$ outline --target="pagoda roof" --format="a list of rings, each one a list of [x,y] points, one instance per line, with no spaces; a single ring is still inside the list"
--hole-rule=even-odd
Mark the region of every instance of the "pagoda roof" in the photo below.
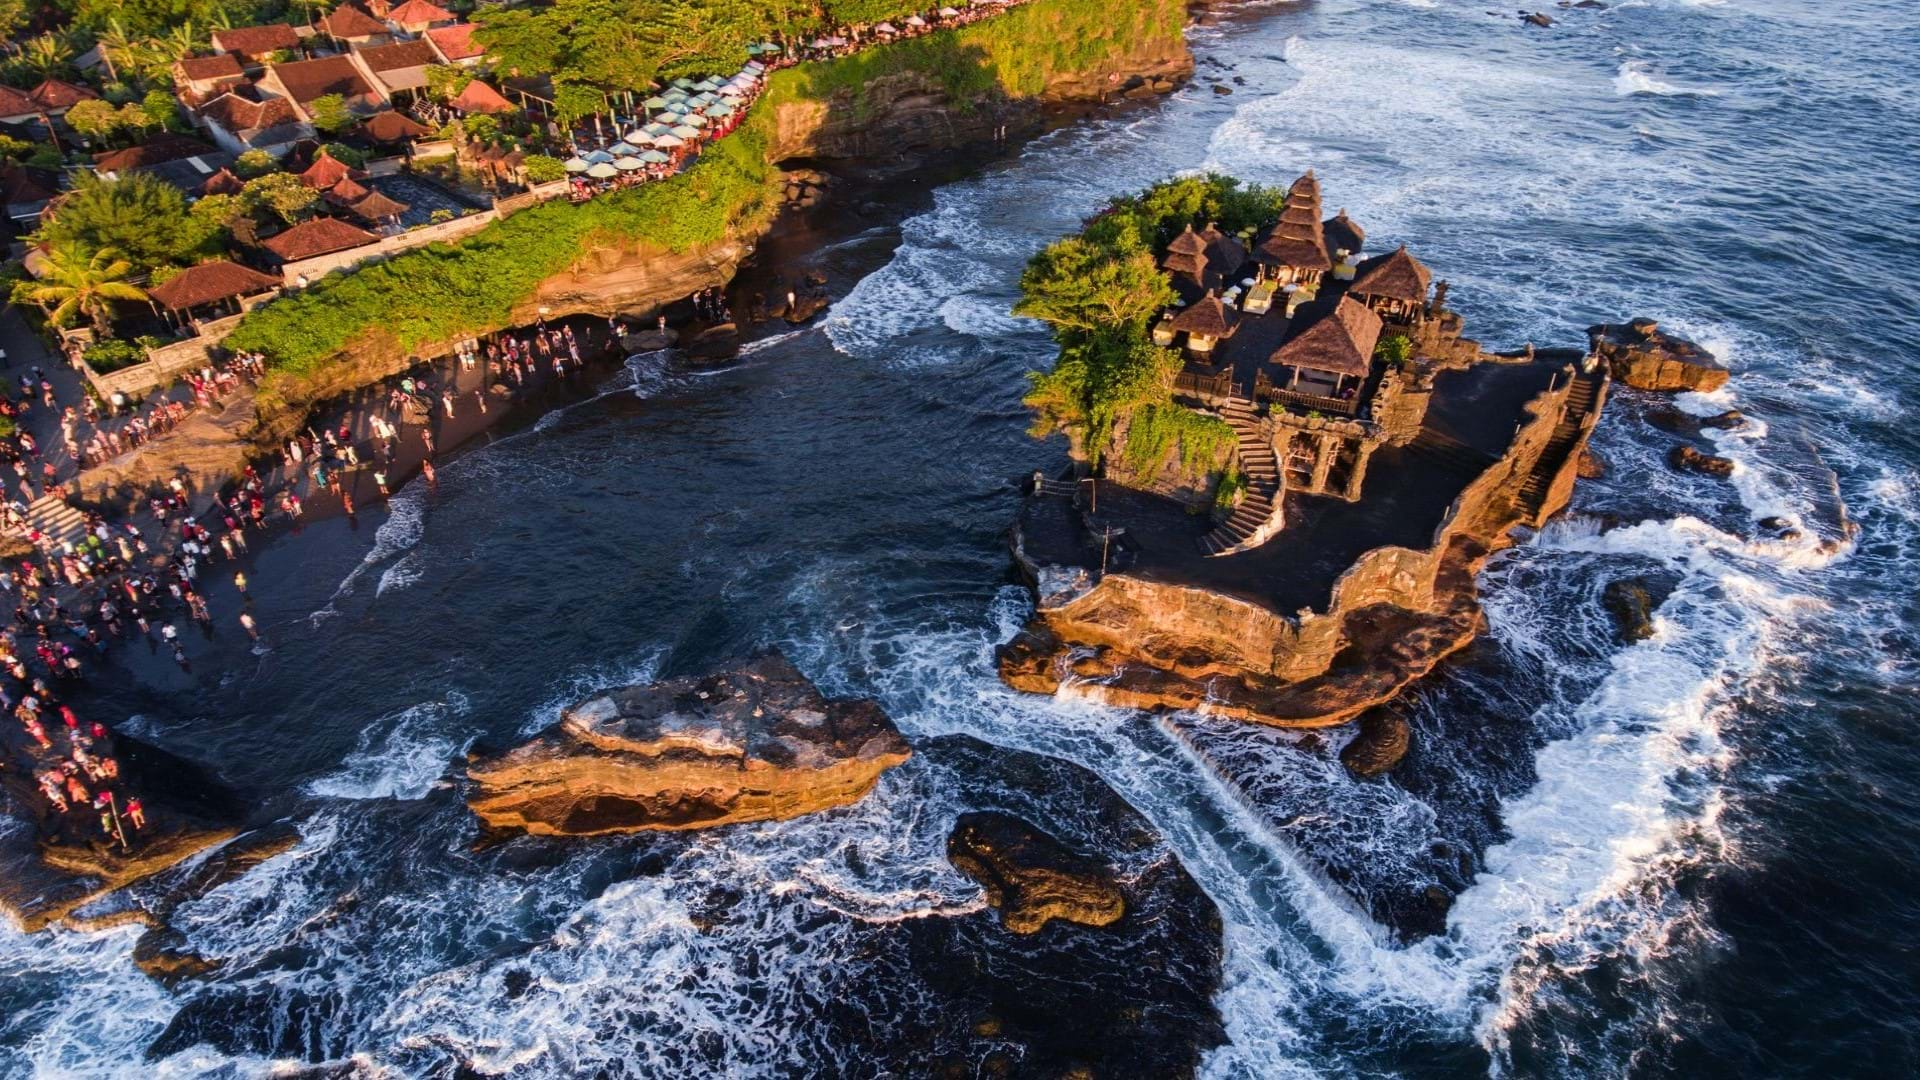
[[[1206,243],[1189,221],[1184,231],[1177,236],[1168,246],[1168,251],[1172,253],[1189,254],[1200,254],[1205,251]]]
[[[148,295],[166,309],[178,311],[229,298],[256,294],[277,288],[281,283],[279,279],[227,260],[220,260],[187,267],[162,283],[148,289]]]
[[[1209,290],[1204,296],[1184,309],[1171,320],[1170,328],[1175,331],[1215,338],[1224,338],[1232,335],[1239,325],[1239,313],[1227,307],[1213,290]]]
[[[1295,335],[1272,354],[1271,360],[1278,364],[1348,375],[1365,376],[1371,370],[1372,357],[1382,326],[1381,318],[1370,309],[1344,294],[1334,309]]]
[[[392,8],[386,13],[386,17],[390,22],[404,26],[454,21],[457,17],[453,13],[426,0],[406,0],[406,2]]]
[[[292,262],[375,243],[379,238],[356,226],[338,219],[321,217],[298,224],[264,241],[262,245],[285,262]]]
[[[1393,252],[1370,259],[1360,265],[1356,280],[1348,287],[1350,295],[1375,296],[1423,304],[1427,298],[1432,276],[1431,271],[1408,252],[1402,245]]]
[[[384,110],[375,114],[363,123],[362,130],[367,137],[381,143],[396,143],[425,136],[429,132],[425,126],[394,110]]]
[[[515,106],[491,86],[477,79],[470,82],[450,104],[455,109],[463,113],[495,113],[515,111]]]
[[[1357,253],[1364,247],[1366,231],[1357,223],[1348,217],[1345,210],[1341,209],[1336,216],[1323,222],[1323,236],[1330,251],[1343,249],[1351,253]]]
[[[323,191],[329,190],[343,180],[363,174],[335,158],[323,148],[315,154],[310,166],[300,174],[300,178],[309,186]]]
[[[371,223],[376,223],[389,218],[395,218],[407,212],[409,205],[393,199],[378,191],[374,190],[367,193],[364,197],[349,204],[348,209],[354,216]]]

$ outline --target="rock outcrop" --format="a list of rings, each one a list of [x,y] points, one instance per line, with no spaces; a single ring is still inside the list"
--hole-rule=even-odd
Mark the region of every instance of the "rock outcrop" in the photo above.
[[[1694,342],[1660,331],[1656,322],[1649,319],[1637,319],[1623,325],[1603,324],[1590,327],[1588,333],[1593,351],[1610,364],[1614,378],[1635,389],[1666,392],[1681,391],[1709,392],[1724,386],[1731,374],[1709,351]]]
[[[1394,769],[1411,747],[1411,727],[1399,713],[1386,709],[1371,711],[1360,719],[1358,735],[1340,751],[1340,761],[1354,776],[1366,778],[1382,775]]]
[[[1681,445],[1673,448],[1668,455],[1668,466],[1678,471],[1689,471],[1724,479],[1732,475],[1736,464],[1731,459],[1704,453],[1691,446]]]
[[[1050,836],[1016,818],[995,812],[962,815],[948,839],[948,859],[956,868],[980,884],[1008,930],[1021,934],[1035,934],[1055,919],[1084,926],[1105,927],[1119,920],[1126,911],[1125,897],[1108,868],[1073,853]]]
[[[489,828],[547,835],[590,835],[648,830],[696,829],[732,823],[786,819],[856,802],[871,790],[881,773],[910,757],[909,746],[876,703],[868,700],[828,700],[780,654],[766,653],[741,665],[710,674],[609,691],[568,708],[558,724],[511,751],[469,757],[470,807]]]
[[[1614,619],[1618,636],[1623,643],[1631,643],[1651,637],[1655,631],[1652,615],[1656,604],[1649,591],[1646,582],[1640,579],[1627,578],[1613,581],[1606,586],[1603,593],[1603,603]]]

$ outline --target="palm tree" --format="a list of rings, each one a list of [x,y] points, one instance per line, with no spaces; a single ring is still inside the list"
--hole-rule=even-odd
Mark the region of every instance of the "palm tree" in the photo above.
[[[98,37],[97,44],[102,62],[106,65],[110,78],[115,81],[121,80],[121,72],[129,72],[137,67],[142,47],[141,40],[127,32],[118,19],[109,19],[107,28]]]
[[[24,67],[45,79],[52,78],[67,72],[72,53],[68,43],[60,36],[50,32],[38,35],[26,41],[22,46],[19,61]]]
[[[22,289],[25,299],[40,305],[55,326],[68,327],[81,315],[89,317],[103,338],[110,332],[114,303],[122,301],[134,302],[148,300],[147,292],[125,281],[133,265],[111,249],[101,249],[88,254],[72,247],[55,247],[47,250],[41,280]]]

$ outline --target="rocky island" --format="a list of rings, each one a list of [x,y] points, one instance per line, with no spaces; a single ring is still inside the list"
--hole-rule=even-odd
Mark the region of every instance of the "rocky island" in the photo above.
[[[1688,359],[1637,329],[1596,330],[1593,349],[1490,353],[1469,337],[1430,270],[1403,246],[1367,257],[1365,230],[1345,214],[1322,210],[1320,182],[1310,171],[1282,191],[1211,176],[1176,179],[1115,203],[1031,261],[1017,312],[1051,322],[1062,353],[1052,372],[1032,377],[1037,434],[1066,433],[1074,469],[1059,479],[1036,474],[1012,536],[1015,557],[1037,592],[1034,618],[999,654],[1002,679],[1022,691],[1070,693],[1124,706],[1192,710],[1293,728],[1344,724],[1381,705],[1473,638],[1482,624],[1474,574],[1517,526],[1537,527],[1566,506],[1612,379],[1608,350],[1639,357],[1662,348],[1653,365]],[[1374,718],[1368,749],[1348,760],[1358,772],[1384,772],[1406,749],[1405,727]]]
[[[883,772],[906,761],[912,752],[893,724],[872,700],[827,700],[781,654],[769,652],[739,666],[710,674],[611,690],[568,708],[558,724],[505,753],[472,755],[467,772],[474,786],[468,804],[487,827],[546,835],[589,835],[637,831],[694,829],[742,822],[782,820],[856,802],[869,792]]]

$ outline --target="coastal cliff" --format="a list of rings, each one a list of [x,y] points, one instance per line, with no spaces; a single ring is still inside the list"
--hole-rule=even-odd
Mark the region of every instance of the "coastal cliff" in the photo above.
[[[229,348],[263,351],[273,363],[257,394],[255,444],[270,447],[298,428],[318,403],[404,370],[420,358],[446,354],[461,340],[546,318],[583,314],[651,319],[663,306],[710,286],[724,285],[776,220],[785,161],[835,161],[889,173],[917,168],[968,146],[1008,142],[1041,129],[1049,120],[1125,96],[1144,97],[1173,90],[1193,68],[1182,34],[1186,10],[1171,0],[1143,0],[1120,7],[1087,0],[1036,0],[962,28],[777,71],[746,122],[683,175],[575,206],[552,202],[519,212],[453,245],[435,245],[321,283],[258,309],[229,337]]]

